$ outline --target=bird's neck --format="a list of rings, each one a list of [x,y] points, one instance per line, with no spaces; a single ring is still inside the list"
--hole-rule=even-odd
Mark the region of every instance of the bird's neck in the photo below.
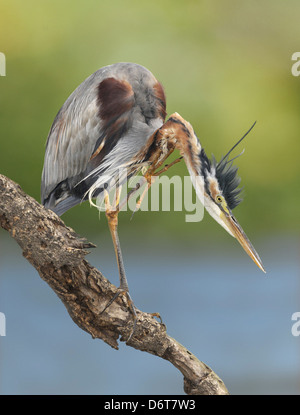
[[[201,202],[204,204],[205,186],[203,171],[203,166],[201,160],[201,152],[203,152],[199,139],[197,137],[191,124],[181,117],[178,113],[173,113],[162,128],[166,126],[170,138],[175,139],[175,148],[179,150],[184,160],[188,170],[197,195]]]

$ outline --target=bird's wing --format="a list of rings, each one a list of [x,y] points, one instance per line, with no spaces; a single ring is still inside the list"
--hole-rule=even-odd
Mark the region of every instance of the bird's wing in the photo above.
[[[64,105],[57,115],[49,133],[46,146],[45,159],[42,180],[42,200],[44,200],[55,187],[59,183],[69,177],[75,176],[84,170],[92,154],[96,142],[99,136],[100,122],[97,118],[96,112],[96,103],[94,99],[80,112],[75,103],[68,106]]]
[[[132,89],[129,84],[111,77],[103,79],[106,73],[97,71],[77,88],[66,101],[58,113],[49,132],[46,146],[44,166],[42,177],[41,196],[43,202],[55,187],[65,179],[74,177],[85,171],[89,163],[92,170],[103,160],[104,155],[116,144],[122,133],[126,132],[134,101]]]
[[[134,155],[144,146],[153,132],[162,125],[165,115],[165,96],[161,85],[147,69],[136,64],[126,63],[118,63],[100,69],[88,78],[71,94],[58,113],[49,132],[46,148],[41,190],[43,204],[58,185],[67,179],[69,187],[74,187],[81,181],[92,174],[100,174],[105,169],[111,173],[115,169],[129,162]]]

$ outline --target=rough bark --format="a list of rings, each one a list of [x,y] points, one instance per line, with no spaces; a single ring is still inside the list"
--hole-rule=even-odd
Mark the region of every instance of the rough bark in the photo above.
[[[7,231],[15,239],[22,249],[24,257],[29,261],[38,272],[41,278],[48,283],[63,302],[74,322],[93,337],[101,339],[114,348],[118,350],[118,340],[126,341],[131,334],[133,322],[132,315],[127,306],[125,297],[121,296],[101,315],[101,311],[116,291],[116,287],[112,284],[95,268],[86,261],[85,257],[88,253],[88,249],[95,246],[78,235],[70,228],[52,211],[47,210],[31,197],[23,192],[20,186],[4,176],[0,174],[0,226]],[[229,394],[223,382],[209,367],[199,360],[183,346],[167,334],[165,325],[159,322],[149,314],[136,309],[138,319],[136,328],[130,340],[126,342],[127,346],[153,354],[167,360],[182,372],[184,379],[184,389],[187,394]]]

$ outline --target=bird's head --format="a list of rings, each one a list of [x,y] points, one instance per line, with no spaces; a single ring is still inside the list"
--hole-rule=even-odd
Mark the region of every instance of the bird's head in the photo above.
[[[209,214],[230,234],[237,239],[243,248],[260,269],[265,272],[261,259],[231,211],[243,200],[239,196],[242,190],[238,187],[240,183],[240,179],[237,174],[237,168],[232,164],[233,159],[229,160],[229,156],[233,149],[237,146],[253,127],[245,134],[218,163],[213,155],[210,160],[202,147],[199,155],[201,167],[201,176],[204,183],[204,205]]]

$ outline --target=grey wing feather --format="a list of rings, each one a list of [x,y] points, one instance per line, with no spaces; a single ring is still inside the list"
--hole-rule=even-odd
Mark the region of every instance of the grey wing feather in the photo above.
[[[84,170],[92,154],[101,130],[101,120],[98,115],[96,87],[101,80],[103,74],[96,72],[80,85],[70,96],[64,104],[55,119],[49,133],[46,146],[44,167],[42,176],[41,197],[43,202],[55,187],[55,186],[66,178],[75,176]],[[98,74],[96,82],[95,78]]]

